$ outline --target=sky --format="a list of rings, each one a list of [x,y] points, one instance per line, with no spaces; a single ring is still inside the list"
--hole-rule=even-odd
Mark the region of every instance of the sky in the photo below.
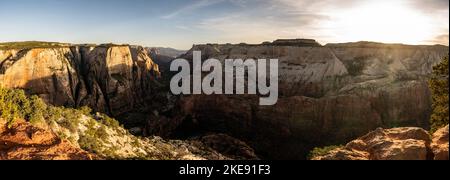
[[[0,24],[0,42],[25,41],[31,40],[76,43],[109,43],[132,44],[159,47],[171,47],[179,49],[190,49],[193,44],[216,43],[258,43],[283,38],[308,38],[315,39],[322,44],[331,43],[363,41],[372,41],[388,43],[421,44],[449,44],[449,0],[0,0],[0,16],[2,20]]]

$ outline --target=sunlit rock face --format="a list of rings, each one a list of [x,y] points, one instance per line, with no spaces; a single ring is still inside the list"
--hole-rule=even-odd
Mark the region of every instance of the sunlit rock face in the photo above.
[[[402,128],[384,129],[380,128],[375,130],[364,136],[352,141],[345,146],[344,147],[335,149],[323,155],[311,158],[314,160],[448,160],[449,158],[448,135],[449,129],[448,125],[445,127],[440,129],[432,135],[423,129],[410,127]]]
[[[260,45],[249,45],[245,44],[235,45],[228,44],[224,45],[212,44],[195,46],[182,57],[191,60],[193,51],[201,51],[203,60],[214,58],[223,61],[227,59],[279,59],[280,99],[275,106],[259,106],[257,96],[227,96],[223,95],[207,96],[200,95],[184,97],[179,106],[181,115],[174,116],[171,127],[168,131],[183,129],[183,132],[193,131],[200,132],[223,132],[245,140],[263,157],[279,159],[303,159],[309,150],[313,147],[332,144],[341,144],[380,127],[389,127],[412,126],[427,128],[431,109],[431,102],[427,79],[433,68],[448,52],[448,46],[421,46],[391,45],[363,42],[346,44],[332,44],[324,46],[290,45],[267,43]]]
[[[407,128],[402,128],[384,129],[380,128],[347,144],[345,147],[332,150],[323,156],[313,157],[313,160],[432,160],[434,156],[430,147],[431,141],[431,137],[426,130],[419,128],[405,127]]]
[[[81,46],[46,48],[37,48],[13,50],[6,50],[0,51],[0,85],[7,88],[19,88],[24,89],[30,94],[38,95],[51,104],[79,107],[80,106],[91,106],[95,111],[107,112],[113,114],[119,114],[125,112],[142,103],[148,95],[152,93],[152,82],[160,75],[158,67],[147,54],[145,50],[139,47],[131,48],[127,46],[104,45],[102,46]]]

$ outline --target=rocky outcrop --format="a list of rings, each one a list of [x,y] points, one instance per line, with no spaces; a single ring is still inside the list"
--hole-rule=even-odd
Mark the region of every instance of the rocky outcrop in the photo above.
[[[5,50],[0,50],[0,86],[7,88],[18,88],[27,90],[29,94],[38,95],[50,104],[78,107],[83,106],[88,106],[97,111],[105,112],[115,115],[120,114],[145,103],[146,98],[152,94],[152,86],[154,86],[154,80],[159,77],[159,71],[158,67],[147,54],[143,48],[137,47],[132,48],[128,46],[111,45],[91,46],[75,46],[48,48],[36,48]]]
[[[343,148],[339,148],[331,151],[327,154],[322,156],[314,157],[313,160],[434,160],[448,160],[448,126],[438,131],[433,137],[433,143],[428,132],[420,128],[405,128],[383,129],[380,128],[362,137],[349,143]]]
[[[434,160],[449,160],[449,127],[447,124],[447,126],[439,130],[433,134],[433,137],[431,147],[434,154]]]
[[[308,46],[289,46],[268,44],[260,45],[222,45],[212,44],[195,46],[182,57],[186,59],[192,59],[192,52],[198,50],[202,52],[202,59],[214,58],[222,61],[226,59],[275,58],[280,60],[279,70],[280,82],[280,99],[276,105],[268,107],[258,105],[257,96],[229,96],[221,95],[205,96],[199,95],[183,97],[179,104],[179,111],[170,115],[171,123],[166,130],[158,130],[167,134],[178,130],[198,132],[214,132],[225,133],[241,138],[255,149],[257,154],[274,159],[304,159],[311,148],[322,145],[343,143],[362,135],[378,127],[420,127],[427,128],[431,109],[431,102],[427,79],[433,68],[448,52],[448,46],[416,46],[375,44],[377,46],[356,43],[350,46],[331,45],[322,47]]]
[[[22,121],[17,123],[11,128],[7,129],[3,121],[0,121],[0,160],[87,160],[100,159],[95,155],[74,146],[67,140],[62,140],[50,131],[51,130],[34,127],[28,123]]]

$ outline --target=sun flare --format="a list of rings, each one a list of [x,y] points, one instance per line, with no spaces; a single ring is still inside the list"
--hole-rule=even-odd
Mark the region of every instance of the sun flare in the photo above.
[[[435,35],[433,26],[431,23],[431,18],[413,9],[406,4],[396,1],[377,1],[351,8],[350,10],[335,12],[336,16],[327,26],[336,28],[335,37],[337,37],[336,41],[342,42],[359,41],[364,40],[391,43],[420,44],[433,37]]]

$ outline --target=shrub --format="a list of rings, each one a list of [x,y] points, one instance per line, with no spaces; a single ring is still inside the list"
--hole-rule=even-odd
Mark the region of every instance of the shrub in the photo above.
[[[57,107],[51,106],[47,106],[45,102],[40,98],[36,96],[27,97],[24,91],[20,90],[0,88],[0,119],[6,120],[8,128],[11,128],[14,123],[17,119],[23,119],[33,124],[36,124],[47,120],[48,123],[52,122],[56,122],[66,128],[73,132],[77,130],[78,124],[82,115],[87,115],[89,116],[92,110],[87,107],[83,107],[79,110],[70,108]]]
[[[84,107],[79,108],[80,113],[87,116],[90,116],[92,112],[92,109],[91,108],[87,106],[82,106]]]
[[[104,125],[105,125],[111,128],[115,129],[120,127],[120,123],[118,121],[114,119],[109,117],[109,116],[102,114],[100,116],[99,114],[98,121]]]
[[[29,122],[33,124],[37,124],[43,122],[44,120],[44,116],[47,112],[47,106],[45,102],[37,96],[32,96],[30,99],[30,112],[29,110],[26,118],[30,121]]]
[[[17,119],[22,118],[28,113],[31,112],[29,102],[23,90],[13,90],[0,88],[0,103],[1,119],[6,120],[8,128],[11,128],[13,124]]]
[[[362,74],[364,70],[364,69],[367,64],[366,60],[370,58],[370,56],[363,56],[361,57],[357,57],[351,61],[347,62],[346,65],[349,75],[353,76],[357,76]]]
[[[315,157],[327,155],[330,151],[340,148],[344,147],[340,145],[336,146],[328,146],[320,148],[317,147],[315,148],[309,153],[307,158],[309,159],[313,159]]]
[[[429,83],[430,88],[432,92],[432,98],[433,102],[432,106],[433,110],[431,117],[430,123],[431,127],[431,132],[434,132],[439,129],[449,124],[449,71],[448,56],[444,58],[442,62],[433,68],[433,75]]]

